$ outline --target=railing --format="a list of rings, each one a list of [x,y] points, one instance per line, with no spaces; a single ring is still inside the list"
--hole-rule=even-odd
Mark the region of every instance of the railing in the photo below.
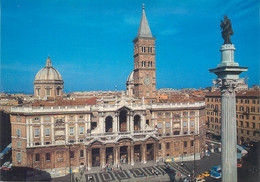
[[[101,104],[97,105],[82,105],[70,106],[72,105],[64,106],[36,106],[38,107],[32,106],[28,107],[24,106],[25,107],[20,106],[16,106],[11,108],[12,113],[13,112],[56,112],[54,111],[60,112],[65,111],[63,112],[72,111],[97,111],[116,110],[120,108],[126,104]],[[201,107],[205,106],[205,102],[196,102],[192,103],[154,103],[150,104],[136,103],[127,103],[128,107],[129,107],[134,110],[135,109],[144,109],[144,107],[148,109],[157,109],[170,107],[171,108],[178,108],[197,107]]]
[[[156,130],[139,130],[141,131],[130,133],[132,132],[115,132],[99,133],[90,133],[86,134],[87,139],[89,137],[102,137],[123,136],[133,135],[134,137],[134,135],[147,134],[157,133]]]

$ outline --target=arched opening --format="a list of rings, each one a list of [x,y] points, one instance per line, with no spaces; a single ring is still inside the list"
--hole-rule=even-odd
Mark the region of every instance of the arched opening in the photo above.
[[[107,116],[109,117],[106,117],[105,122],[105,132],[112,132],[113,130],[113,118],[111,116]]]
[[[127,111],[125,110],[121,110],[119,116],[119,122],[120,132],[126,132],[127,130]]]
[[[134,116],[134,129],[135,131],[139,131],[141,128],[141,117],[139,115],[135,115],[137,116]]]

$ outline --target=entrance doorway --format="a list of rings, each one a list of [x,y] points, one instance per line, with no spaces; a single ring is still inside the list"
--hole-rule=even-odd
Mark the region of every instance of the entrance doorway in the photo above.
[[[147,161],[154,160],[154,144],[147,144],[147,153],[146,151],[147,155]]]
[[[126,132],[127,130],[127,111],[125,110],[121,110],[119,116],[119,122],[120,132]]]
[[[124,146],[120,147],[120,163],[123,164],[127,164],[128,162],[128,155],[127,146]]]
[[[100,149],[98,148],[93,148],[92,151],[92,166],[95,167],[100,166]]]
[[[134,161],[137,162],[141,162],[141,145],[135,145],[134,148]]]
[[[114,161],[113,152],[113,147],[107,147],[106,150],[106,163],[107,165],[111,165],[115,162],[112,161]]]

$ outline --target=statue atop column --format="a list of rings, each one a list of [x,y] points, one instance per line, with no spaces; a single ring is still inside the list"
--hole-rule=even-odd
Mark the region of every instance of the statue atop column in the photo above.
[[[222,30],[222,37],[224,40],[224,44],[232,44],[231,42],[231,38],[230,38],[234,33],[232,29],[231,22],[231,20],[226,17],[228,16],[224,16],[224,21],[221,20],[221,24],[220,26]]]

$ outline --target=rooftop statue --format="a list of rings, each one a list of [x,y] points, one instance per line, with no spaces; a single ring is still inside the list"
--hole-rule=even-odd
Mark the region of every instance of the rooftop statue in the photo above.
[[[221,19],[221,24],[220,26],[222,30],[222,37],[224,40],[224,44],[232,44],[231,41],[231,40],[230,36],[234,34],[232,28],[230,19],[227,18],[227,16],[224,16],[224,23]]]

